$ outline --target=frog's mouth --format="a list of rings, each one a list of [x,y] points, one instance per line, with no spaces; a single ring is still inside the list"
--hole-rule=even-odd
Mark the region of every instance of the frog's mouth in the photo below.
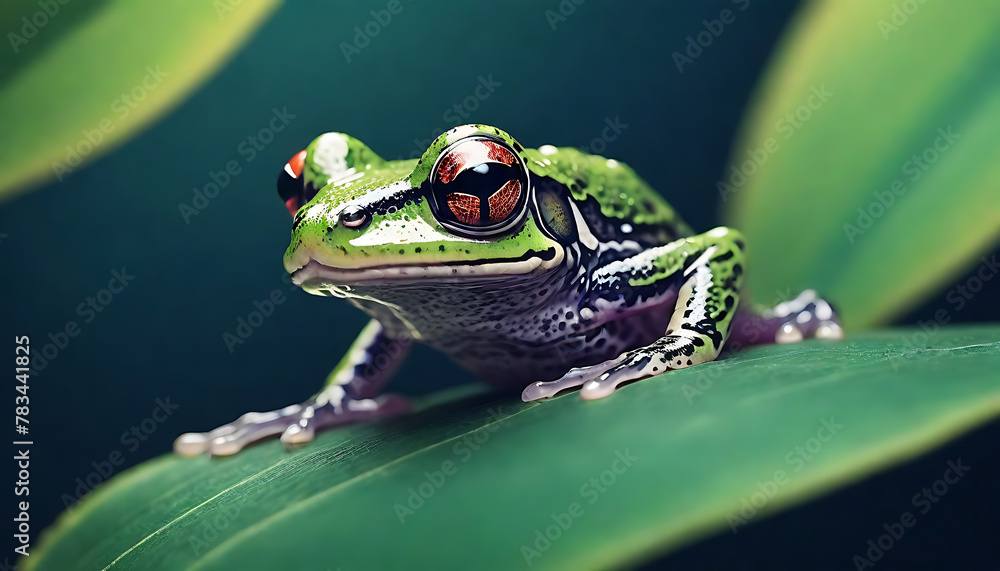
[[[563,251],[555,246],[540,252],[530,251],[518,258],[496,259],[474,263],[462,262],[447,262],[431,265],[386,265],[363,268],[341,268],[329,266],[310,258],[307,264],[291,273],[291,282],[307,290],[325,290],[333,286],[373,284],[379,282],[435,282],[448,283],[528,274],[551,269],[562,263]]]

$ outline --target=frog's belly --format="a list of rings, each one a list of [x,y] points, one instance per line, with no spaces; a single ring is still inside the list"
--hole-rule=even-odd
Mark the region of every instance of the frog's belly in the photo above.
[[[614,358],[626,351],[647,345],[663,336],[673,312],[676,300],[676,290],[665,293],[650,304],[605,317],[604,322],[589,329],[569,332],[544,340],[512,339],[508,337],[451,339],[446,344],[431,343],[465,369],[494,384],[514,388],[522,388],[533,381],[547,381],[559,378],[571,368],[592,365]]]

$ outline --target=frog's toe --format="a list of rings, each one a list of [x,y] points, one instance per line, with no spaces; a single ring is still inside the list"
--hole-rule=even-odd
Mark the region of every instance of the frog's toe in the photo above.
[[[812,290],[805,290],[795,299],[780,304],[770,311],[770,315],[782,320],[781,324],[775,335],[775,343],[795,343],[809,338],[830,339],[843,339],[843,331],[840,325],[839,320],[832,306],[825,300],[821,298]]]
[[[540,381],[532,383],[525,388],[522,393],[522,401],[527,402],[550,398],[562,391],[578,387],[591,380],[601,375],[621,362],[620,358],[589,366],[572,369],[562,377],[553,381]]]
[[[841,339],[845,336],[843,330],[837,322],[833,321],[825,321],[820,324],[815,333],[815,337],[821,339],[825,339],[836,340]]]
[[[195,456],[208,451],[213,454],[226,455],[232,454],[240,450],[246,433],[252,432],[255,427],[268,426],[278,423],[283,428],[281,421],[301,411],[301,405],[292,405],[280,410],[263,413],[255,412],[246,413],[235,421],[221,426],[209,432],[203,433],[186,433],[177,438],[174,443],[174,452],[183,456]],[[282,430],[273,429],[268,435],[277,433]],[[235,450],[231,450],[235,446],[239,446]]]
[[[621,384],[634,380],[655,375],[656,373],[665,371],[668,367],[654,366],[654,362],[660,362],[658,355],[648,352],[643,347],[626,353],[620,364],[586,383],[581,390],[580,397],[585,400],[594,400],[604,398],[614,393]]]
[[[290,447],[310,442],[315,439],[316,432],[329,427],[371,421],[408,412],[412,409],[410,401],[402,396],[389,394],[373,399],[343,399],[338,406],[330,402],[306,407],[295,423],[288,425],[281,434],[280,442]]]
[[[592,380],[586,383],[581,390],[580,397],[584,400],[594,400],[604,398],[614,393],[622,383],[632,380],[638,379],[649,375],[647,373],[631,368],[626,367],[616,369],[606,373],[597,379]]]
[[[281,440],[287,447],[312,441],[317,431],[334,426],[369,421],[410,411],[409,400],[395,395],[385,395],[376,399],[351,399],[344,397],[342,388],[336,387],[336,391],[330,390],[301,405],[292,405],[280,410],[264,413],[248,413],[233,422],[206,433],[187,433],[176,439],[174,449],[177,454],[184,456],[195,456],[207,451],[210,455],[226,456],[234,454],[253,443],[281,433]]]

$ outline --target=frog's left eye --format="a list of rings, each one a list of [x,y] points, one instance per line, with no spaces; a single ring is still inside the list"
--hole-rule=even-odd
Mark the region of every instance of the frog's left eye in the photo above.
[[[506,143],[488,136],[472,136],[454,143],[441,153],[431,172],[430,180],[433,209],[438,220],[448,229],[458,233],[481,236],[500,234],[512,228],[522,220],[527,209],[529,187],[528,172],[520,158]]]

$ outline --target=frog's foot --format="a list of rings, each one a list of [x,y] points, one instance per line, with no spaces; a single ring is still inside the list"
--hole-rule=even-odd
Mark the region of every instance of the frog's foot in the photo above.
[[[590,366],[574,368],[560,378],[553,381],[538,381],[527,386],[522,393],[522,401],[529,402],[549,398],[562,391],[578,387],[599,376],[621,363],[623,356]]]
[[[614,359],[592,366],[575,368],[559,379],[547,382],[534,382],[522,391],[522,400],[528,402],[551,397],[562,391],[581,386],[580,396],[586,401],[608,397],[623,383],[657,375],[672,369],[678,369],[713,360],[715,354],[701,338],[678,335],[666,335],[649,345],[626,352]]]
[[[621,363],[586,383],[579,394],[583,400],[591,400],[604,398],[615,392],[621,384],[631,381],[654,376],[670,370],[684,368],[710,361],[715,358],[716,352],[700,337],[691,337],[680,335],[666,335],[649,345],[626,352],[618,359]]]
[[[798,342],[809,338],[832,339],[843,339],[843,331],[834,310],[828,302],[821,298],[812,290],[805,290],[795,299],[782,303],[764,313],[765,318],[777,320],[779,324],[774,336],[774,342],[781,344]]]
[[[386,395],[373,399],[352,399],[344,395],[341,387],[330,387],[322,393],[300,405],[292,405],[279,410],[263,413],[253,412],[245,414],[235,421],[205,433],[186,433],[177,438],[174,443],[174,451],[181,456],[194,456],[207,451],[212,455],[230,455],[238,452],[249,444],[280,433],[282,442],[287,446],[313,441],[318,430],[336,426],[370,421],[406,412],[410,409],[408,399],[395,395]]]

